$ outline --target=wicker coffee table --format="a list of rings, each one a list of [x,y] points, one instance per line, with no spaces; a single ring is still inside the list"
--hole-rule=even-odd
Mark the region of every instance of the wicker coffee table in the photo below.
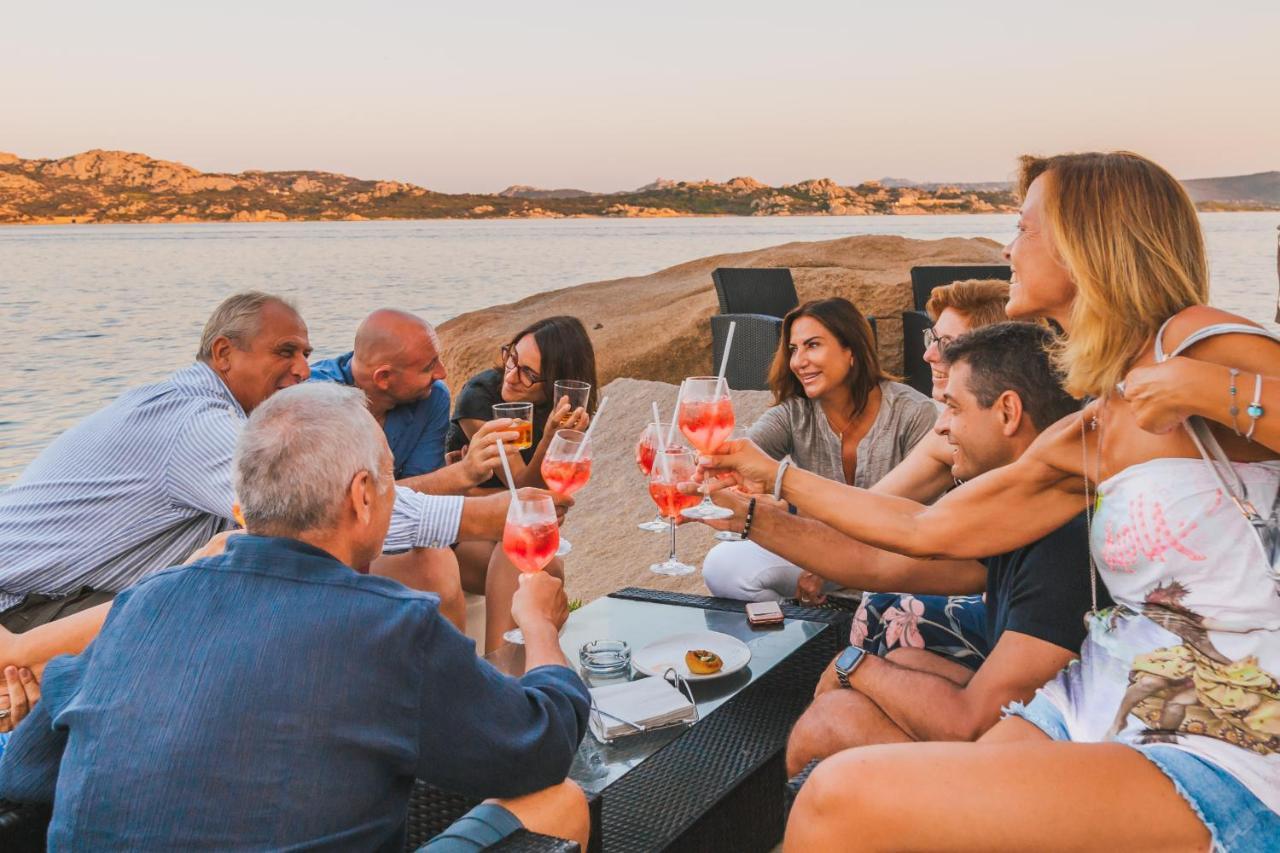
[[[634,650],[665,636],[695,630],[715,630],[738,637],[752,648],[752,662],[743,672],[693,686],[700,717],[694,726],[634,735],[604,746],[587,734],[569,776],[587,792],[592,807],[592,849],[607,851],[707,850],[768,851],[782,839],[785,784],[784,750],[789,730],[809,702],[819,674],[847,641],[850,612],[784,605],[787,620],[781,628],[752,629],[746,622],[742,603],[708,597],[628,588],[596,601],[573,614],[562,635],[562,647],[575,665],[579,646],[590,639],[626,639]],[[426,839],[471,806],[473,802],[421,784],[410,801],[409,840]],[[522,651],[508,647],[488,657],[499,668],[517,675],[523,670]]]

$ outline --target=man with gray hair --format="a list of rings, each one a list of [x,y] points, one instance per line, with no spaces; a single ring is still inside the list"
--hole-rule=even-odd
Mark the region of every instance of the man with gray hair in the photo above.
[[[397,503],[390,451],[360,392],[327,382],[287,389],[255,409],[235,449],[234,480],[248,532],[230,539],[223,554],[153,574],[119,595],[99,636],[82,655],[54,659],[44,671],[43,697],[10,741],[0,764],[0,796],[29,804],[55,802],[47,841],[51,847],[215,849],[403,849],[409,795],[415,776],[462,794],[516,798],[481,805],[447,836],[477,850],[522,827],[586,842],[588,819],[584,794],[564,779],[587,725],[590,695],[560,651],[557,628],[566,610],[560,581],[544,573],[523,577],[511,610],[525,637],[526,671],[520,679],[502,675],[439,612],[439,598],[363,572],[382,551]]]
[[[19,632],[104,602],[149,573],[181,562],[200,546],[235,526],[231,460],[236,440],[248,415],[273,393],[308,379],[310,346],[307,328],[297,310],[281,297],[253,291],[232,296],[218,306],[204,328],[195,363],[160,382],[134,389],[62,434],[33,461],[14,484],[0,495],[0,626]],[[508,498],[433,497],[400,488],[386,547],[395,551],[444,548],[460,537],[500,535]],[[400,579],[413,585],[415,576],[400,565]]]

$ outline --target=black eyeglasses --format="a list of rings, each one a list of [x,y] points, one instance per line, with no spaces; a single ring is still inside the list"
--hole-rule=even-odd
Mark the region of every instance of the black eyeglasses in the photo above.
[[[928,349],[930,345],[936,343],[941,351],[955,341],[955,337],[947,335],[938,335],[931,326],[923,331],[923,340],[925,349]]]
[[[536,372],[530,368],[519,364],[518,357],[514,347],[510,345],[502,345],[501,350],[501,357],[504,368],[509,371],[514,370],[523,385],[530,387],[544,382],[543,378]]]

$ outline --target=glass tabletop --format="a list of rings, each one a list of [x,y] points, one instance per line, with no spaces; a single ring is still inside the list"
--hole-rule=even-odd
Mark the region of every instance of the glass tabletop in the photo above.
[[[590,687],[616,684],[625,678],[645,677],[633,674],[605,678],[582,671],[579,665],[579,649],[585,642],[601,639],[626,640],[633,654],[648,644],[676,634],[697,631],[717,631],[743,641],[751,650],[751,662],[742,670],[720,678],[690,683],[700,719],[704,718],[824,629],[824,624],[787,618],[781,626],[754,628],[749,625],[744,612],[725,612],[682,606],[603,597],[572,613],[562,632],[561,646],[570,663]],[[589,794],[596,794],[683,733],[687,727],[676,727],[622,737],[609,744],[599,743],[589,731],[582,742],[569,775]],[[507,645],[485,657],[502,671],[517,676],[523,673],[523,647]]]

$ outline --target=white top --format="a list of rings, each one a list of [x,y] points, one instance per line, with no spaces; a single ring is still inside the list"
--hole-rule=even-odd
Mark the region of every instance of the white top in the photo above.
[[[1091,533],[1091,549],[1103,581],[1118,607],[1093,617],[1079,664],[1070,666],[1040,692],[1062,712],[1072,741],[1118,741],[1138,748],[1158,742],[1190,752],[1232,774],[1272,810],[1280,810],[1280,591],[1268,574],[1270,565],[1256,530],[1224,494],[1212,470],[1203,459],[1161,458],[1130,466],[1100,484]],[[1233,464],[1254,504],[1266,515],[1274,504],[1280,484],[1280,461]],[[1221,326],[1216,333],[1240,332],[1280,337],[1255,327]],[[1208,336],[1203,329],[1181,347]]]

